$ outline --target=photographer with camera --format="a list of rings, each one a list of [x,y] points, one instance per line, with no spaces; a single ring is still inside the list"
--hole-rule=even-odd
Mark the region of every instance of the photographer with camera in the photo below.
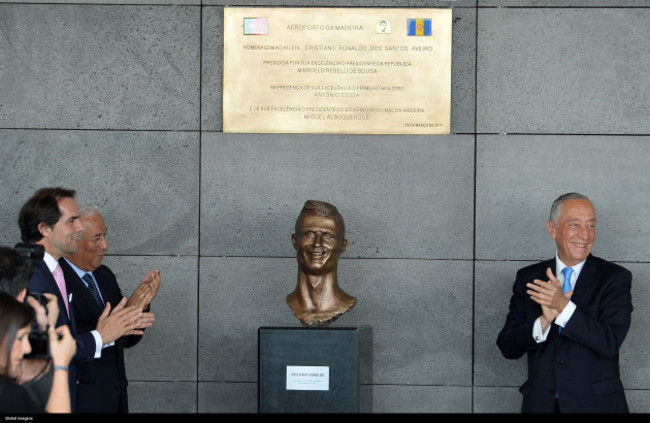
[[[27,286],[32,274],[32,268],[34,261],[43,258],[43,247],[32,244],[18,244],[15,249],[5,246],[0,246],[0,291],[8,293],[22,303],[27,303],[32,307],[36,322],[34,324],[29,336],[32,352],[24,357],[21,374],[17,382],[32,394],[37,402],[44,408],[50,394],[53,377],[49,352],[48,326],[54,327],[59,313],[56,297],[51,294],[33,294],[27,297]],[[39,300],[31,296],[40,295]]]
[[[31,262],[15,250],[7,247],[0,247],[0,325],[0,413],[71,413],[71,407],[67,371],[69,363],[76,351],[76,343],[67,326],[54,329],[58,313],[56,297],[50,294],[32,296],[27,294],[26,287],[31,274]],[[45,336],[45,349],[32,357],[30,341],[40,341]],[[33,325],[35,317],[39,324]]]
[[[43,258],[44,250],[42,246],[34,244],[17,243],[14,249],[4,246],[0,246],[0,290],[7,292],[16,298],[19,302],[29,303],[35,311],[35,320],[34,327],[30,335],[30,342],[32,349],[31,358],[49,358],[48,335],[47,330],[49,326],[56,326],[59,310],[55,295],[48,293],[27,293],[27,286],[33,272],[34,263]]]

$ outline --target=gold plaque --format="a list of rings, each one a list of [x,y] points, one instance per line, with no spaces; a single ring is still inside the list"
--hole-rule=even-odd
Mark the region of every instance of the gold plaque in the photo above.
[[[224,53],[223,132],[273,133],[407,134],[449,134],[451,101],[451,53],[452,9],[328,8],[284,8],[224,7]]]

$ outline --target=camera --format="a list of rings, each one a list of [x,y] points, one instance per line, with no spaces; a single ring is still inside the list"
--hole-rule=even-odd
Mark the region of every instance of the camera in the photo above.
[[[41,245],[29,243],[17,243],[14,247],[15,251],[25,258],[28,259],[30,267],[33,267],[35,261],[42,259],[44,255],[44,247]]]
[[[28,337],[32,349],[31,353],[25,356],[25,358],[43,358],[50,359],[48,328],[41,330],[36,322],[32,325],[32,329]],[[32,269],[36,261],[43,258],[44,250],[43,246],[29,243],[17,243],[14,248],[19,254],[28,260],[29,266]],[[48,312],[47,306],[48,300],[42,293],[32,292],[28,292],[27,295],[35,298],[38,303],[45,308],[46,317]]]
[[[27,292],[27,296],[30,296],[34,298],[39,304],[45,308],[46,316],[48,312],[47,307],[48,300],[43,293],[33,292],[29,291],[31,292]]]
[[[28,338],[32,349],[31,353],[24,356],[26,358],[50,358],[48,327],[43,330],[41,330],[37,322],[35,321],[29,334]],[[44,307],[46,316],[48,315],[48,311],[47,306],[48,300],[42,293],[32,292],[28,292],[27,295],[36,299],[39,304]],[[35,316],[35,309],[34,314]]]
[[[48,327],[43,330],[42,331],[35,320],[28,337],[32,349],[31,353],[24,356],[26,358],[50,358]],[[28,292],[27,296],[33,297],[40,305],[44,307],[46,316],[48,315],[48,311],[47,306],[48,300],[42,293],[32,292]]]

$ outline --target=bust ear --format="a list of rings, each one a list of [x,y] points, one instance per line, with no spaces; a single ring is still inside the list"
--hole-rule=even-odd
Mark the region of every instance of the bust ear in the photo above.
[[[342,246],[339,255],[342,255],[345,251],[347,247],[348,243],[348,241],[347,239],[343,239],[342,242]]]
[[[296,251],[298,250],[296,234],[295,233],[291,235],[291,239],[292,243],[293,246]]]

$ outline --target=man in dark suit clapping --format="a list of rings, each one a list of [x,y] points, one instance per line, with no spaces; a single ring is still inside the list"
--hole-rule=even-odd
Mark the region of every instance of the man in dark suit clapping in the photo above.
[[[547,227],[550,236],[555,240],[557,251],[555,258],[525,267],[517,272],[506,322],[497,339],[497,343],[504,357],[515,360],[527,353],[528,359],[528,380],[519,388],[523,396],[522,413],[628,413],[628,408],[619,371],[619,350],[630,327],[632,307],[631,294],[631,273],[621,266],[591,255],[595,237],[596,213],[593,204],[585,195],[569,193],[558,197],[552,205]]]
[[[108,244],[106,237],[107,229],[102,215],[95,205],[83,204],[79,207],[79,219],[83,227],[78,251],[59,260],[71,292],[76,299],[73,303],[76,324],[79,330],[96,330],[102,340],[95,360],[79,363],[77,367],[79,384],[76,413],[128,413],[127,379],[124,361],[124,348],[132,347],[140,341],[146,327],[150,327],[153,322],[153,314],[149,312],[151,302],[157,294],[160,284],[160,270],[150,271],[128,300],[124,297],[112,271],[102,263]],[[134,308],[143,311],[129,330],[117,331],[115,327],[109,327],[102,324],[103,318],[110,313],[111,308]]]

